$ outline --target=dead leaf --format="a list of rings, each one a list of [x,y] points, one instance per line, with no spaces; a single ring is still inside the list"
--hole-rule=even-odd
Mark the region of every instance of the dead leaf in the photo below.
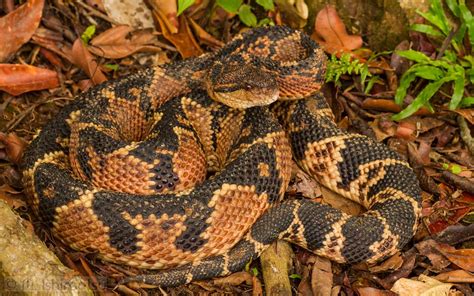
[[[443,282],[456,283],[474,283],[474,275],[464,270],[452,270],[454,271],[450,271],[439,274],[433,278]]]
[[[38,90],[55,88],[59,86],[59,81],[57,72],[28,65],[18,64],[0,64],[0,89],[12,95],[16,96],[26,92]]]
[[[474,272],[474,249],[456,249],[453,247],[446,244],[439,244],[439,251],[445,256],[453,263],[463,269],[467,271]]]
[[[390,291],[382,290],[370,287],[360,287],[355,289],[357,290],[357,291],[360,296],[396,296],[396,293]]]
[[[21,192],[19,192],[14,189],[7,184],[4,184],[0,186],[0,199],[4,201],[13,209],[17,209],[21,207],[26,207],[26,202],[20,197],[22,197]]]
[[[460,115],[468,121],[470,122],[470,124],[474,125],[474,108],[471,108],[467,109],[458,109],[453,111],[457,113]]]
[[[397,128],[397,127],[396,123],[386,118],[381,117],[383,118],[378,117],[373,121],[369,123],[369,125],[372,129],[374,132],[377,141],[380,142],[389,137],[391,137],[395,135]]]
[[[407,122],[403,121],[398,124],[396,135],[398,137],[409,141],[413,141],[416,137],[416,132],[417,128],[415,124],[410,122]]]
[[[106,76],[102,72],[95,58],[88,50],[85,46],[79,37],[74,43],[72,49],[72,54],[73,62],[84,71],[95,85],[99,84],[107,80]]]
[[[197,43],[190,29],[185,16],[181,15],[179,18],[179,28],[178,33],[173,33],[169,31],[159,15],[157,17],[164,37],[174,45],[181,55],[184,58],[201,55],[203,52],[199,45]]]
[[[321,185],[321,190],[323,198],[323,203],[328,204],[333,207],[342,211],[347,214],[354,215],[358,215],[365,211],[362,206],[355,202],[336,193],[328,189]]]
[[[322,45],[327,53],[333,54],[350,51],[362,47],[362,40],[361,36],[353,35],[348,35],[344,24],[338,15],[334,6],[330,5],[326,5],[316,16],[315,25],[315,29],[311,37]]]
[[[120,25],[110,29],[93,38],[90,43],[91,44],[88,48],[93,54],[107,58],[114,59],[119,59],[128,56],[137,52],[142,52],[146,51],[151,52],[160,52],[161,48],[151,45],[156,38],[156,36],[152,34],[152,30],[139,30],[135,31],[132,27],[125,25]]]
[[[218,285],[227,285],[236,286],[241,284],[245,282],[245,283],[249,285],[252,284],[252,276],[247,272],[243,271],[241,272],[237,272],[225,277],[219,278],[213,280],[213,284]]]
[[[177,14],[177,1],[161,0],[149,0],[147,1],[152,8],[154,14],[158,16],[158,17],[163,23],[166,27],[167,31],[171,33],[171,34],[175,34],[179,32],[180,26]],[[160,22],[160,26],[162,25]],[[163,31],[163,27],[162,28]]]
[[[146,5],[144,0],[103,0],[103,5],[106,12],[108,16],[119,24],[128,25],[134,28],[153,28],[154,26],[151,10]],[[174,2],[173,0],[168,2]]]
[[[445,256],[442,255],[438,249],[438,243],[431,239],[419,242],[415,245],[416,249],[420,252],[421,255],[428,257],[431,263],[433,270],[437,270],[439,271],[444,269],[451,264],[450,263]]]
[[[331,262],[329,259],[318,256],[316,256],[312,271],[311,280],[311,288],[314,295],[326,296],[330,296],[333,284],[333,275],[331,267]]]
[[[0,42],[0,63],[6,60],[13,54],[25,43],[32,37],[40,22],[44,4],[44,0],[30,0],[12,12],[0,18]]]
[[[192,19],[189,19],[191,25],[198,38],[200,41],[209,45],[215,49],[221,48],[224,44],[223,42],[213,37],[212,35],[208,33]]]
[[[66,43],[63,38],[61,34],[52,31],[42,27],[39,27],[35,33],[32,37],[33,43],[37,44],[59,55],[67,60],[73,64],[72,51],[70,44]]]
[[[377,266],[369,267],[369,271],[373,273],[377,273],[384,272],[392,270],[397,270],[402,266],[404,261],[399,252],[397,252],[397,253],[386,260]]]
[[[307,24],[307,20],[309,11],[307,4],[302,0],[275,0],[275,2],[278,7],[279,11],[283,17],[283,22],[293,28],[303,28]],[[280,23],[277,19],[277,24]]]
[[[262,296],[263,294],[263,290],[262,285],[258,277],[254,276],[252,278],[252,296]]]
[[[415,280],[403,278],[398,280],[393,286],[391,290],[401,296],[425,296],[434,295],[438,296],[447,295],[451,295],[450,292],[452,284],[446,284],[422,274],[419,276],[419,280]]]

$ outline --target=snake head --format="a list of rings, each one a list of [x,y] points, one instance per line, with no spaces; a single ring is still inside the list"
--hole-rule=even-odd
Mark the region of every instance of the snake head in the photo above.
[[[233,55],[220,60],[215,61],[206,78],[205,83],[208,93],[212,99],[233,108],[243,109],[257,106],[268,105],[276,101],[279,96],[279,92],[278,85],[275,74],[268,70],[260,60],[249,57],[245,58],[240,55]]]

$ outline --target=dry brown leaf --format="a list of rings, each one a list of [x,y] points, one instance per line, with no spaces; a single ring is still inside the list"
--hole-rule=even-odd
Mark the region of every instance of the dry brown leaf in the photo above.
[[[438,248],[439,244],[435,241],[431,239],[430,239],[419,242],[415,246],[420,253],[422,255],[428,257],[432,265],[433,269],[438,270],[442,270],[447,267],[450,263],[438,250]]]
[[[360,296],[396,296],[397,294],[393,292],[384,290],[382,290],[370,287],[359,287],[361,288],[356,288],[357,291]]]
[[[399,252],[397,252],[397,253],[377,266],[369,267],[369,272],[370,270],[373,274],[374,273],[384,272],[392,270],[397,270],[402,266],[404,261]]]
[[[0,63],[6,60],[13,54],[25,43],[32,37],[40,22],[44,4],[44,0],[31,0],[26,3],[7,15],[0,18]]]
[[[331,262],[329,259],[318,256],[316,256],[312,271],[311,280],[311,288],[314,295],[326,296],[330,296],[333,284],[333,275],[331,266]]]
[[[459,114],[468,121],[470,122],[470,124],[474,125],[474,108],[471,108],[467,109],[458,109],[453,112],[455,112]]]
[[[184,58],[201,55],[203,52],[199,45],[197,43],[190,29],[185,16],[181,15],[179,18],[179,24],[180,24],[178,32],[174,34],[168,30],[166,26],[160,16],[157,16],[162,32],[164,37],[174,45],[181,55]]]
[[[433,278],[443,282],[456,283],[474,283],[474,275],[464,270],[454,270],[452,271],[446,272],[439,274]]]
[[[26,207],[26,203],[21,197],[21,192],[19,192],[14,189],[7,184],[4,184],[0,186],[0,199],[6,202],[11,208],[16,209],[20,208],[21,207]]]
[[[198,38],[201,42],[205,43],[216,49],[221,48],[224,44],[223,42],[215,38],[210,34],[208,33],[192,19],[189,19],[191,25]]]
[[[125,25],[120,25],[110,29],[93,38],[90,43],[91,44],[88,48],[93,54],[107,58],[114,59],[119,59],[128,56],[137,52],[142,52],[146,51],[151,52],[160,52],[161,48],[151,45],[156,38],[149,29],[135,31],[132,27]]]
[[[338,15],[334,6],[330,5],[326,5],[317,15],[315,22],[315,29],[311,37],[318,42],[324,47],[325,51],[331,54],[334,54],[351,51],[362,46],[362,40],[361,36],[353,35],[348,35],[344,24]]]
[[[328,189],[321,185],[321,189],[323,198],[323,203],[329,204],[329,205],[342,211],[347,214],[354,215],[358,215],[365,211],[362,206],[353,201],[338,194]]]
[[[95,58],[88,50],[79,37],[74,43],[72,49],[72,54],[73,62],[84,71],[95,85],[99,84],[107,80],[106,76],[102,72]]]
[[[161,0],[147,0],[148,4],[152,7],[154,15],[157,15],[166,27],[167,31],[171,33],[171,34],[175,34],[179,32],[180,26],[177,14],[177,1]],[[163,26],[162,29],[163,31]]]
[[[438,244],[438,247],[441,253],[445,256],[453,263],[463,269],[467,271],[474,272],[474,249],[455,249],[454,247],[444,244]]]
[[[263,294],[263,290],[262,285],[258,277],[254,276],[252,278],[252,296],[262,296]]]
[[[247,272],[243,271],[241,272],[237,272],[225,277],[219,278],[213,280],[213,284],[218,285],[227,285],[236,286],[241,284],[245,282],[245,283],[249,285],[252,284],[252,276]]]
[[[419,280],[415,280],[403,278],[398,280],[393,286],[391,290],[401,296],[437,296],[451,295],[450,291],[453,284],[446,284],[422,274],[419,276]]]
[[[67,60],[73,64],[72,51],[70,44],[65,43],[62,37],[57,33],[42,27],[39,27],[38,29],[32,37],[32,41],[37,44],[59,55]]]
[[[38,90],[54,88],[59,86],[59,81],[57,72],[28,65],[18,64],[0,64],[0,89],[14,96],[19,95],[26,92]]]
[[[375,120],[369,123],[369,125],[372,129],[378,142],[380,142],[387,138],[394,136],[397,128],[395,123],[392,121],[388,119],[384,118],[375,118]]]

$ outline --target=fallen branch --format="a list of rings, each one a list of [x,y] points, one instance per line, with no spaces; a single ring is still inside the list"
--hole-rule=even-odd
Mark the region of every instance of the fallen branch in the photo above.
[[[266,295],[292,295],[290,282],[289,279],[289,268],[292,264],[293,251],[292,250],[290,244],[284,241],[277,241],[264,251],[260,257],[265,288]]]
[[[21,222],[21,218],[16,215],[4,201],[0,200],[0,216],[3,220],[0,224],[0,277],[1,281],[0,292],[10,295],[16,294],[27,295],[93,295],[86,282],[75,272],[64,266],[54,254],[31,232],[27,231]]]
[[[469,127],[465,119],[461,116],[457,116],[457,121],[459,125],[461,138],[462,138],[471,154],[472,155],[474,155],[474,140],[471,135]]]

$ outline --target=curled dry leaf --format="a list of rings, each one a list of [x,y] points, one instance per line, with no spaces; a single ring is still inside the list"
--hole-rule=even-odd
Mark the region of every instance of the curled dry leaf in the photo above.
[[[153,28],[154,24],[152,18],[152,13],[143,0],[103,0],[103,5],[108,16],[119,24],[125,24],[130,26],[134,28]],[[168,2],[174,2],[173,0]]]
[[[455,249],[454,247],[444,244],[439,244],[439,249],[441,253],[453,263],[463,269],[470,272],[474,272],[474,249]]]
[[[7,158],[13,163],[18,164],[21,160],[23,153],[24,149],[26,148],[27,144],[23,139],[19,137],[14,133],[4,134],[5,133],[0,133],[0,141],[4,144]]]
[[[198,39],[202,42],[207,44],[216,49],[221,48],[224,44],[223,42],[213,37],[212,35],[207,32],[192,19],[189,19],[191,25]]]
[[[38,90],[54,88],[59,86],[59,81],[57,72],[50,70],[27,65],[13,64],[0,64],[0,89],[14,96],[19,95],[26,92]]]
[[[79,37],[74,43],[72,49],[72,54],[73,62],[84,71],[95,85],[99,84],[107,80],[106,76],[102,72],[95,58],[88,50]]]
[[[161,0],[147,0],[147,3],[151,6],[153,10],[153,14],[157,15],[166,27],[167,31],[173,34],[178,33],[179,29],[179,22],[177,14],[177,1]]]
[[[446,284],[422,274],[419,277],[419,281],[410,279],[403,278],[398,280],[393,286],[391,290],[401,296],[410,296],[417,295],[421,296],[438,295],[451,295],[450,292],[452,284]]]
[[[186,17],[183,15],[179,17],[179,28],[178,33],[173,33],[168,30],[161,17],[158,14],[158,21],[164,37],[174,45],[183,58],[202,55],[203,51],[202,50],[196,41],[191,31],[187,21]]]
[[[64,58],[73,64],[72,51],[70,44],[65,42],[62,36],[58,33],[42,27],[39,27],[38,29],[32,37],[32,41],[36,44],[53,52]]]
[[[356,288],[358,295],[363,296],[396,296],[397,294],[393,292],[389,291],[382,290],[370,287],[359,287],[361,288]]]
[[[241,272],[237,272],[225,277],[215,279],[213,282],[216,285],[227,285],[236,286],[241,284],[245,282],[245,283],[249,285],[252,284],[252,276],[247,272],[243,271]]]
[[[40,22],[44,4],[44,0],[30,0],[12,12],[0,18],[0,62],[5,61],[21,47],[25,43],[32,37]]]
[[[2,200],[6,202],[11,208],[16,209],[20,208],[21,207],[26,207],[26,202],[20,197],[22,197],[21,192],[16,191],[16,190],[7,184],[4,184],[0,186],[0,200]]]
[[[450,271],[439,274],[435,277],[434,278],[438,280],[443,282],[456,283],[474,283],[474,275],[471,273],[467,272],[463,270],[452,270],[454,271]]]
[[[327,52],[331,54],[334,54],[351,51],[362,46],[362,40],[361,36],[353,35],[349,35],[347,32],[344,24],[338,15],[334,6],[330,5],[326,5],[317,15],[315,22],[315,29],[311,37],[322,45]]]
[[[132,27],[125,25],[120,25],[110,29],[93,38],[90,43],[91,44],[88,48],[93,54],[107,58],[114,59],[119,59],[128,56],[137,52],[142,52],[146,51],[151,52],[160,52],[161,48],[151,45],[156,38],[156,36],[148,29],[135,31]]]
[[[331,292],[333,284],[333,275],[331,266],[331,262],[329,259],[317,256],[313,266],[311,280],[311,288],[314,295],[331,295]]]
[[[372,273],[376,273],[385,272],[391,270],[396,270],[400,268],[403,264],[404,261],[399,252],[397,252],[397,253],[386,260],[380,264],[375,266],[369,267],[369,269]]]

